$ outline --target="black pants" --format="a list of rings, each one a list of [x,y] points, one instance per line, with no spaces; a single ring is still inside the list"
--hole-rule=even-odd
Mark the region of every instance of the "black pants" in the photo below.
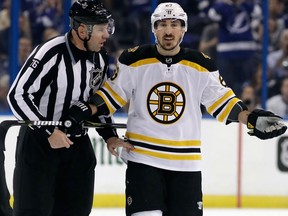
[[[88,216],[91,211],[93,201],[94,187],[94,170],[96,163],[95,155],[88,135],[82,137],[71,139],[75,143],[68,149],[64,148],[56,149],[51,148],[47,139],[37,132],[27,127],[21,127],[18,139],[16,153],[16,166],[14,172],[13,186],[15,201],[14,199],[13,216]]]
[[[5,169],[4,162],[5,158],[4,151],[2,150],[0,150],[0,215],[3,216],[12,216],[12,209],[9,202],[10,196],[10,194],[7,187],[5,173]]]
[[[134,213],[143,211],[162,210],[164,216],[203,216],[202,197],[202,183],[201,172],[194,172],[172,171],[158,168],[139,163],[128,161],[128,166],[126,172],[126,215],[129,216]]]

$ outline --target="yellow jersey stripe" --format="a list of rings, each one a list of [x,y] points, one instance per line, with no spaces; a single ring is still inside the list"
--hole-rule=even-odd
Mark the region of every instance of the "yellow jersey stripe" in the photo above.
[[[143,59],[133,63],[130,65],[128,66],[135,67],[136,67],[148,64],[158,63],[160,61],[156,58],[146,58],[148,59]]]
[[[103,86],[103,88],[107,90],[110,95],[112,96],[115,101],[121,105],[122,108],[127,102],[122,98],[109,86],[108,82],[105,82]]]
[[[221,122],[225,121],[223,120],[226,119],[234,106],[238,101],[241,101],[237,98],[233,98],[228,104],[224,110],[219,117],[218,121],[219,120]]]
[[[105,103],[107,106],[109,110],[109,113],[112,114],[116,111],[116,110],[107,99],[104,93],[100,90],[95,93],[98,94],[105,102]]]
[[[163,159],[172,160],[201,160],[201,154],[180,154],[173,154],[163,153],[155,152],[147,150],[136,148],[132,151],[138,153],[138,154],[142,154],[151,156]]]
[[[195,69],[200,72],[208,72],[208,70],[200,65],[196,63],[190,61],[184,60],[183,60],[178,63],[181,64],[182,64],[186,66],[191,67]]]
[[[128,139],[132,139],[149,143],[159,144],[169,146],[181,146],[185,147],[190,146],[194,147],[197,146],[201,146],[201,141],[199,140],[184,140],[180,141],[174,140],[167,140],[156,138],[146,136],[138,134],[127,132],[126,131],[126,136]]]
[[[231,89],[227,92],[226,92],[224,96],[223,96],[219,99],[207,109],[208,113],[211,114],[213,110],[214,110],[221,104],[231,97],[235,96],[234,92]]]

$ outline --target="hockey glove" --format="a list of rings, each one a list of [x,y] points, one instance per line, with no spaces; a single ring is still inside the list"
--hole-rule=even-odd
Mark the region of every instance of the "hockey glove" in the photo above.
[[[255,109],[248,115],[247,128],[251,130],[248,133],[249,135],[258,137],[259,138],[264,140],[279,136],[285,132],[287,128],[287,127],[281,120],[282,118],[269,111],[267,111],[259,109]]]
[[[67,133],[71,133],[72,134],[77,133],[77,131],[81,131],[82,129],[82,125],[83,121],[88,119],[91,117],[92,113],[92,111],[88,103],[87,102],[83,102],[79,101],[78,102],[72,105],[69,110],[66,117],[63,119],[64,125],[63,125]]]

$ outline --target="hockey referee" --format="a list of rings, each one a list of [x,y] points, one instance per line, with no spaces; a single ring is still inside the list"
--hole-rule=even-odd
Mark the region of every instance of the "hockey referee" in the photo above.
[[[88,216],[91,211],[94,191],[94,170],[96,163],[95,155],[87,131],[78,124],[80,119],[88,119],[91,115],[92,111],[85,101],[109,78],[107,74],[108,64],[108,57],[103,47],[104,43],[114,31],[114,21],[110,13],[99,0],[80,0],[73,3],[69,12],[71,30],[63,36],[58,36],[36,47],[30,55],[14,81],[8,94],[8,101],[12,111],[16,118],[22,120],[71,120],[72,128],[66,131],[62,128],[46,127],[33,128],[22,126],[18,136],[13,187],[14,197],[13,216],[19,216],[61,216]],[[121,141],[118,137],[115,129],[96,129],[107,143]],[[97,117],[93,116],[93,120],[111,122],[111,118]]]

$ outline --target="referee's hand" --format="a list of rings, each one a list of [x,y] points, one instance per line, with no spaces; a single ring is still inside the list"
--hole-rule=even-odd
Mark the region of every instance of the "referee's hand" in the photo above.
[[[65,133],[60,130],[56,128],[55,128],[52,134],[51,135],[48,139],[48,140],[50,144],[51,148],[55,149],[64,148],[70,148],[70,147],[73,143],[67,136]]]
[[[118,157],[119,155],[118,151],[117,153],[117,148],[120,147],[125,148],[129,153],[129,151],[134,149],[134,146],[125,140],[121,139],[117,137],[109,137],[111,138],[107,139],[106,144],[107,142],[107,147],[110,153],[115,156]]]

